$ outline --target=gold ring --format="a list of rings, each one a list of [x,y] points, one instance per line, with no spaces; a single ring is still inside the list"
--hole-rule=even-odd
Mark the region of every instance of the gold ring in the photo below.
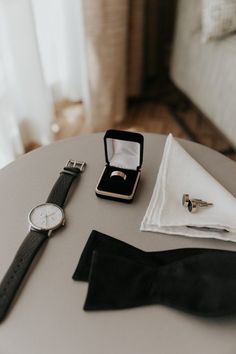
[[[120,171],[113,171],[110,176],[110,178],[116,176],[123,178],[125,181],[127,177],[127,176],[124,172]]]

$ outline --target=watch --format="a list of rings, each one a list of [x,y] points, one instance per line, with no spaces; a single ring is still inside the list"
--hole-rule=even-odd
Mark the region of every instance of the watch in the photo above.
[[[31,210],[28,217],[30,227],[27,235],[17,252],[9,268],[0,284],[0,322],[4,319],[9,309],[26,274],[29,269],[32,262],[43,244],[48,240],[51,235],[52,231],[57,229],[65,224],[64,206],[68,193],[73,182],[85,168],[86,164],[87,163],[74,160],[69,160],[64,168],[61,172],[48,197],[46,203],[38,205]]]

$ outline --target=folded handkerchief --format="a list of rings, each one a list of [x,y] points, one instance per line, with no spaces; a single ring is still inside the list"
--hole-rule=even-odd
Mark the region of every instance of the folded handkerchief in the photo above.
[[[196,161],[192,158],[176,140],[175,140],[171,134],[167,138],[163,155],[152,197],[149,205],[141,225],[141,230],[188,236],[193,237],[215,238],[230,241],[236,242],[236,198],[228,191],[210,174]],[[198,208],[197,213],[190,213],[182,204],[182,200],[183,194],[189,194],[190,198],[201,199],[205,201],[213,203],[213,205],[203,208]]]

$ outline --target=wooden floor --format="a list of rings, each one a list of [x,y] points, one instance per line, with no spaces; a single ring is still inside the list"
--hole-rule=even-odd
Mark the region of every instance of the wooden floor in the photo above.
[[[131,100],[127,106],[127,114],[124,120],[121,124],[109,127],[111,128],[126,129],[142,132],[151,132],[165,134],[171,133],[175,136],[201,143],[223,153],[230,158],[236,160],[236,152],[225,137],[218,130],[194,105],[179,93],[172,95],[169,93],[160,97],[150,97],[140,100]],[[87,133],[84,127],[83,103],[62,102],[56,106],[56,120],[52,128],[54,132],[55,141],[66,137],[75,136]]]

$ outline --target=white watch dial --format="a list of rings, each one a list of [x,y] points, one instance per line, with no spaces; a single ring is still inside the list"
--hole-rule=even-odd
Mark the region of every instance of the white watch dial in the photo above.
[[[30,211],[29,216],[29,221],[32,227],[39,230],[52,230],[57,228],[63,223],[64,219],[64,213],[62,209],[58,206],[54,204],[50,203],[46,203],[37,206]]]

